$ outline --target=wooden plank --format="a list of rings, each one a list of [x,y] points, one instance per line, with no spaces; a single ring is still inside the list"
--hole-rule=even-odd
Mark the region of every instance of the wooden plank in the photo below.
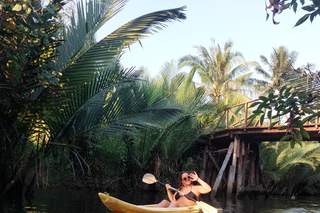
[[[254,149],[252,149],[252,153],[250,153],[249,158],[250,162],[249,173],[249,184],[248,182],[249,187],[256,186],[255,183],[255,154]]]
[[[235,152],[236,154],[236,158],[239,158],[240,154],[240,150],[241,142],[239,138],[238,137],[237,143],[236,152]]]
[[[226,110],[226,123],[225,121],[226,125],[226,128],[230,127],[229,126],[229,110]]]
[[[216,125],[215,129],[214,130],[218,127],[221,121],[226,113],[226,111],[224,111]]]
[[[243,164],[243,154],[242,149],[243,151],[242,147],[243,149],[244,142],[240,140],[239,143],[239,149],[238,147],[239,153],[239,157],[237,171],[237,192],[240,192],[242,186],[243,170],[242,172]]]
[[[223,174],[225,170],[232,153],[234,148],[234,144],[232,141],[229,146],[229,148],[226,156],[220,170],[216,180],[214,184],[213,189],[211,195],[212,198],[214,198],[220,185],[221,180],[223,176]]]
[[[259,146],[257,143],[255,150],[255,156],[256,154],[255,163],[255,185],[258,186],[260,182],[260,177],[258,176],[260,176],[259,172],[260,164],[260,155],[259,150]]]
[[[209,150],[208,145],[206,145],[205,150],[203,153],[203,159],[202,166],[200,174],[200,177],[203,181],[205,177],[205,176],[207,161],[208,157],[207,152],[208,148]]]
[[[245,105],[245,126],[247,127],[248,126],[247,122],[248,112],[248,101]]]
[[[236,171],[237,155],[237,151],[239,144],[239,140],[236,136],[234,139],[234,147],[233,156],[232,165],[230,166],[228,179],[227,190],[227,196],[231,195],[232,193],[233,187],[235,176]]]
[[[213,151],[211,152],[215,153],[226,152],[228,151],[228,148],[224,148],[226,149],[221,149]]]
[[[231,113],[237,120],[242,126],[244,129],[246,127],[236,115],[229,109],[229,110]]]
[[[248,145],[245,141],[244,143],[243,146],[243,162],[242,173],[245,174],[246,174],[246,169],[248,153]],[[242,185],[245,186],[246,176],[247,175],[244,175],[242,181]]]
[[[246,125],[246,127],[250,127],[249,126],[256,117],[252,117]]]
[[[212,161],[218,172],[220,172],[220,167],[217,162],[216,162],[214,158],[210,152],[208,152],[208,155],[209,157]],[[227,183],[227,181],[225,177],[224,176],[222,177],[224,182]]]

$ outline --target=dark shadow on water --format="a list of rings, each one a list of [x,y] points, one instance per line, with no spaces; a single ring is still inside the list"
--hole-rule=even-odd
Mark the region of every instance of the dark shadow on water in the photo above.
[[[98,196],[98,191],[87,191],[83,190],[79,191],[75,190],[50,190],[37,190],[35,193],[31,204],[25,201],[21,201],[9,202],[5,199],[0,201],[0,213],[73,213],[110,213],[100,200]],[[235,198],[227,199],[222,196],[212,200],[209,195],[202,195],[201,200],[217,208],[222,208],[224,213],[320,213],[320,197],[298,197],[294,200],[283,197],[270,197],[266,201],[263,197],[255,199],[244,198],[240,200]],[[140,193],[134,192],[129,193],[125,192],[119,192],[110,194],[113,196],[127,202],[138,205],[145,204],[157,203],[166,198],[166,194],[147,192]]]

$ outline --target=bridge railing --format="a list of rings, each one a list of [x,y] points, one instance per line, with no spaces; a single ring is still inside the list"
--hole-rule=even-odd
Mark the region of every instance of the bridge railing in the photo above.
[[[288,115],[284,115],[277,118],[277,120],[273,119],[270,119],[266,116],[261,123],[260,115],[259,117],[253,117],[249,118],[251,115],[252,111],[256,109],[255,107],[251,108],[250,109],[251,104],[252,104],[257,101],[261,101],[260,99],[256,99],[244,103],[238,104],[226,109],[222,114],[219,119],[215,128],[215,130],[227,129],[232,128],[241,128],[245,129],[249,127],[265,127],[270,126],[272,122],[278,121],[279,122],[277,126],[280,126],[285,124],[288,119]],[[319,117],[316,117],[315,123],[319,123]],[[276,113],[276,111],[273,112]]]

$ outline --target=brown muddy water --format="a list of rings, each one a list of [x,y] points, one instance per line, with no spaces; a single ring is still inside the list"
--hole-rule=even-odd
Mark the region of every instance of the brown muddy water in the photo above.
[[[0,213],[110,213],[107,208],[103,205],[98,196],[98,191],[60,190],[40,190],[36,191],[31,204],[26,201],[12,203],[5,200],[0,200]],[[294,200],[284,197],[270,197],[267,199],[260,197],[254,200],[249,198],[225,200],[219,199],[212,200],[207,196],[200,199],[216,207],[224,209],[223,213],[320,213],[320,197],[314,196],[297,196]],[[135,204],[144,204],[157,203],[167,196],[163,194],[145,193],[111,193],[111,195],[125,201]]]

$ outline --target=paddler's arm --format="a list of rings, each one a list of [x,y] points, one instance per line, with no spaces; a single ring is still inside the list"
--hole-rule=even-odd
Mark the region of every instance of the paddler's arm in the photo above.
[[[172,194],[172,193],[170,189],[170,185],[168,184],[166,184],[166,188],[168,197],[170,201],[174,200],[174,198],[175,194]]]
[[[192,181],[194,181],[198,182],[201,186],[197,186],[198,190],[201,194],[205,194],[210,192],[212,190],[210,186],[210,184],[209,186],[206,182],[199,178],[196,172],[192,173],[190,173],[190,175],[192,179]]]

